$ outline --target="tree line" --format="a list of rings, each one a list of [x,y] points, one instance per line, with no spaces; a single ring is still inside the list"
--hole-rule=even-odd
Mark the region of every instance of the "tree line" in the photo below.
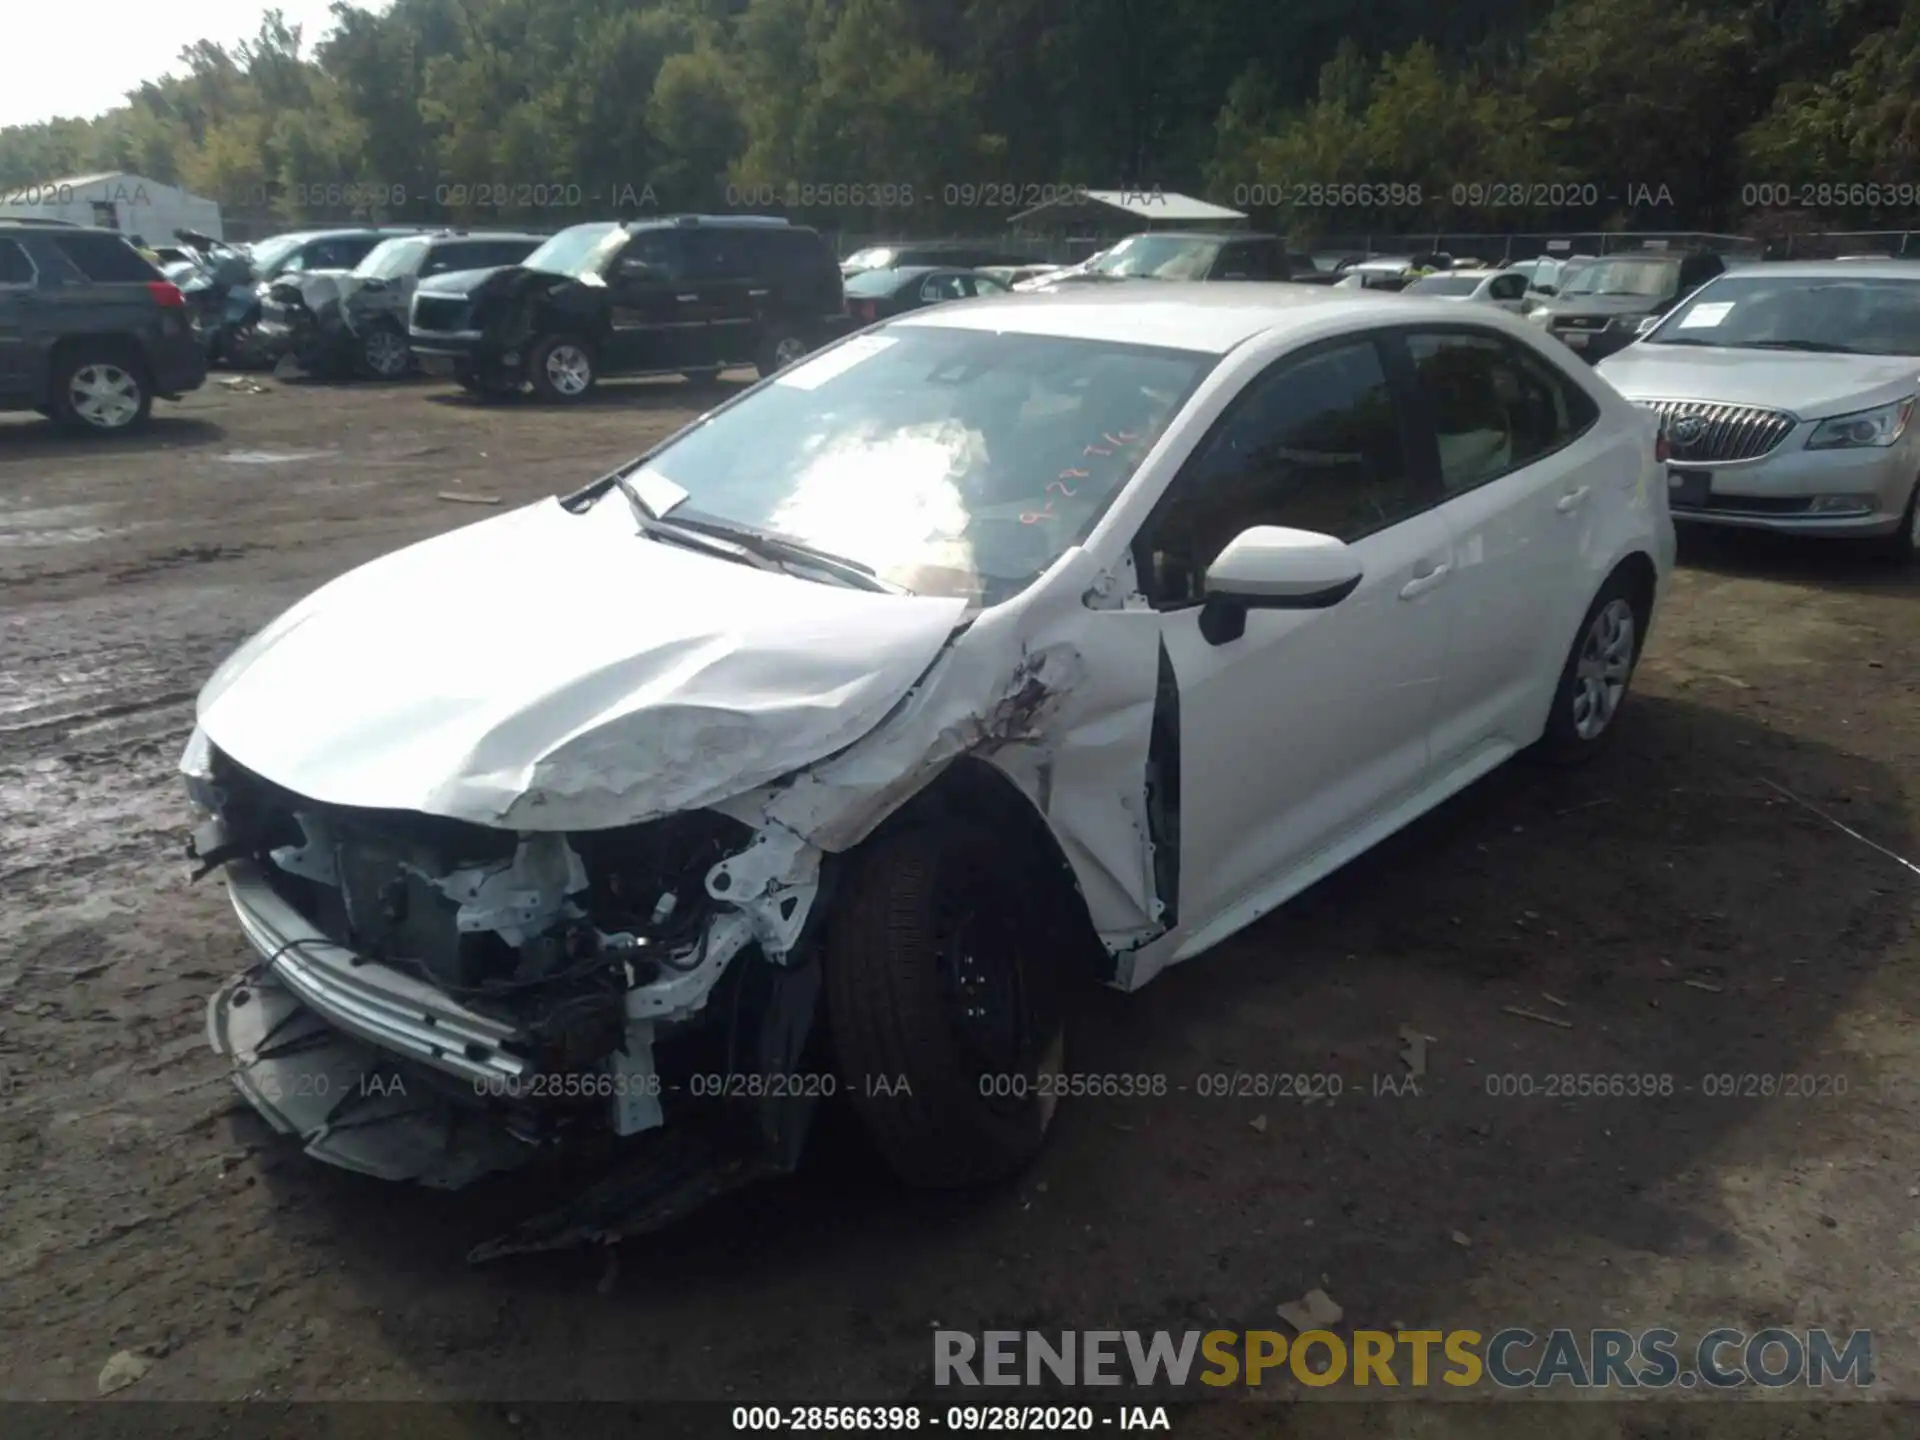
[[[1920,0],[1455,0],[1393,0],[1367,9],[1361,34],[1349,0],[398,0],[381,14],[335,4],[336,28],[316,46],[273,11],[250,42],[185,47],[174,75],[144,84],[107,115],[0,129],[0,186],[10,190],[66,175],[122,169],[217,198],[232,213],[287,224],[350,218],[557,225],[636,210],[799,209],[812,222],[864,233],[989,233],[1030,200],[1083,188],[1187,191],[1244,209],[1300,237],[1350,230],[1685,228],[1761,231],[1770,225],[1896,226],[1920,217]]]

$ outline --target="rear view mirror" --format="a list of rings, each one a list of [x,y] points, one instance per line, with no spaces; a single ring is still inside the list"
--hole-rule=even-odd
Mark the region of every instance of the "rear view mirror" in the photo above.
[[[1324,609],[1339,603],[1355,590],[1364,574],[1357,554],[1342,541],[1324,534],[1276,526],[1256,526],[1245,531],[1226,547],[1206,572],[1205,583],[1207,596],[1201,617],[1201,633],[1212,645],[1226,644],[1244,634],[1247,612],[1253,609]]]

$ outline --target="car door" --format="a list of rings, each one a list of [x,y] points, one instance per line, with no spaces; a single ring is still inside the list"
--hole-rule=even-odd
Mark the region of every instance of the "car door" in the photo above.
[[[1331,341],[1282,359],[1246,386],[1170,484],[1134,543],[1135,564],[1150,602],[1164,612],[1163,638],[1179,693],[1181,922],[1190,929],[1184,956],[1273,903],[1275,889],[1421,784],[1427,773],[1427,734],[1448,648],[1450,538],[1431,486],[1414,463],[1412,436],[1389,379],[1391,356],[1371,334]],[[1354,547],[1365,573],[1357,590],[1323,611],[1252,610],[1240,637],[1214,645],[1200,629],[1206,569],[1231,540],[1255,525],[1279,525],[1334,535]]]
[[[1510,272],[1501,272],[1488,281],[1486,298],[1501,308],[1517,313],[1524,309],[1528,287],[1528,278],[1524,273]]]
[[[0,393],[12,399],[36,395],[42,366],[36,358],[44,348],[36,340],[33,320],[36,273],[31,258],[16,240],[0,237]]]
[[[1453,550],[1452,603],[1457,628],[1434,719],[1432,750],[1436,771],[1498,757],[1532,743],[1543,682],[1556,680],[1588,580],[1582,554],[1590,507],[1605,479],[1595,473],[1598,406],[1563,369],[1531,346],[1490,329],[1462,326],[1409,328],[1401,337],[1414,386],[1410,411],[1418,425],[1418,463],[1437,476]]]
[[[671,370],[692,362],[696,349],[698,295],[689,285],[689,259],[684,231],[660,229],[637,232],[606,271],[608,318],[602,356],[604,370],[612,372]]]
[[[769,288],[760,283],[753,247],[754,236],[744,227],[693,230],[689,237],[689,282],[680,299],[686,363],[751,363],[756,353],[757,314]]]

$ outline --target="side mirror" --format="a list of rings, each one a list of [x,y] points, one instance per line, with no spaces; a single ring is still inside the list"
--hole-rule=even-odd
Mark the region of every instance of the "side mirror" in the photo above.
[[[1664,318],[1662,314],[1656,313],[1643,317],[1638,323],[1635,330],[1636,337],[1645,336],[1658,327]]]
[[[383,278],[373,277],[363,282],[363,289],[370,291],[385,290],[389,285],[389,281]]]
[[[1254,609],[1306,610],[1330,608],[1355,591],[1364,574],[1358,557],[1347,544],[1329,535],[1283,527],[1257,526],[1244,531],[1224,549],[1208,570],[1204,581],[1207,594],[1200,621],[1202,636],[1217,646],[1243,636],[1248,612]]]

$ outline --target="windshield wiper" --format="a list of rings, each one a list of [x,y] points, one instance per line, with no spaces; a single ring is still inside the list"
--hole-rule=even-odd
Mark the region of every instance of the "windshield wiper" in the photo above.
[[[826,572],[850,587],[884,593],[907,593],[900,587],[883,580],[869,565],[737,523],[704,518],[688,517],[672,522],[677,526],[735,544],[780,567],[799,566]]]
[[[1803,340],[1757,340],[1745,343],[1741,348],[1752,348],[1834,354],[1854,354],[1861,353],[1850,347],[1822,342]]]
[[[658,541],[677,544],[764,570],[778,572],[786,568],[775,560],[744,545],[662,520],[622,472],[612,478],[611,487],[619,490],[627,501],[642,534]]]

